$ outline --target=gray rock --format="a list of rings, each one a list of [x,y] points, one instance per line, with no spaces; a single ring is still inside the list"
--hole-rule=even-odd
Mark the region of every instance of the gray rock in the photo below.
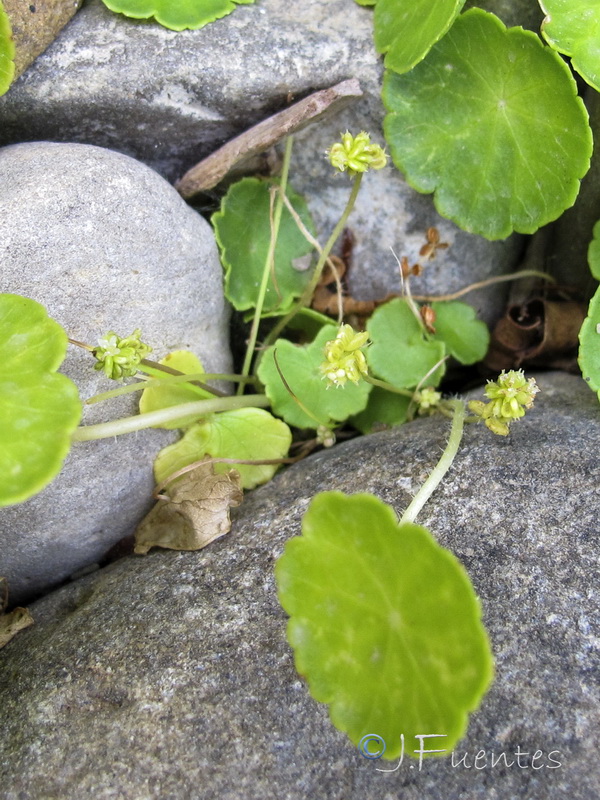
[[[482,426],[470,426],[454,466],[418,519],[463,561],[479,593],[496,660],[496,679],[457,750],[454,767],[449,759],[404,764],[390,775],[375,771],[395,764],[368,761],[329,723],[326,707],[313,701],[296,673],[285,637],[285,617],[276,600],[272,569],[286,539],[299,533],[301,517],[314,493],[325,489],[372,491],[401,512],[434,463],[447,436],[448,421],[424,418],[395,430],[353,440],[296,465],[247,497],[236,513],[233,531],[200,553],[159,552],[144,558],[128,558],[53,594],[31,607],[37,625],[17,636],[0,654],[0,703],[4,718],[0,749],[0,776],[6,800],[114,798],[184,798],[265,800],[287,798],[446,800],[529,800],[533,798],[594,800],[600,780],[595,737],[600,725],[597,528],[600,505],[600,430],[597,400],[579,379],[562,374],[540,375],[541,392],[534,408],[506,440],[494,437]],[[504,751],[509,767],[490,763]],[[516,760],[516,748],[531,755]]]
[[[95,345],[99,337],[111,329],[124,336],[139,326],[157,361],[174,349],[191,349],[202,358],[207,371],[229,371],[228,312],[222,293],[222,273],[211,228],[202,217],[188,207],[164,179],[144,165],[122,154],[82,144],[39,143],[18,145],[0,150],[0,257],[2,264],[1,291],[21,294],[42,303],[73,339]],[[79,568],[94,561],[135,526],[151,504],[153,455],[176,434],[152,430],[101,441],[74,444],[60,476],[42,493],[20,505],[0,510],[0,574],[9,579],[12,600],[20,601],[60,581]],[[94,363],[86,351],[70,346],[62,371],[75,381],[83,399],[116,386],[93,368]],[[137,399],[132,395],[86,408],[84,423],[96,423],[136,413]]]
[[[344,131],[366,129],[380,142],[384,112],[379,94],[383,69],[372,42],[372,11],[349,0],[310,0],[301,4],[278,0],[265,0],[237,8],[232,14],[197,31],[174,33],[152,23],[136,22],[110,12],[99,0],[90,0],[52,46],[0,101],[0,143],[40,138],[86,142],[120,150],[147,163],[172,181],[220,145],[295,99],[350,77],[358,77],[365,93],[364,100],[328,124],[314,126],[298,137],[292,182],[300,191],[308,192],[322,240],[326,240],[348,197],[347,179],[335,177],[321,153]],[[429,226],[435,225],[452,248],[437,259],[413,287],[419,294],[442,294],[486,278],[511,271],[520,255],[521,237],[491,243],[462,231],[437,215],[430,197],[416,194],[392,166],[382,175],[368,175],[358,209],[349,223],[356,237],[353,269],[349,278],[350,290],[358,299],[375,299],[400,290],[397,265],[389,248],[414,260]],[[506,294],[505,285],[467,297],[487,322],[494,322],[501,312]]]

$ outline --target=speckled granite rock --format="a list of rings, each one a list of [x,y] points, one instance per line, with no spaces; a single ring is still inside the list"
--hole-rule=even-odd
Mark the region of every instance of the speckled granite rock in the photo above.
[[[297,99],[350,77],[358,77],[365,94],[364,99],[328,123],[311,127],[298,138],[291,182],[307,195],[324,241],[337,220],[348,196],[347,180],[335,178],[321,155],[341,131],[367,129],[380,141],[384,110],[379,96],[383,67],[372,40],[372,9],[361,7],[352,0],[311,0],[298,4],[283,0],[264,0],[237,8],[232,14],[199,30],[176,33],[149,22],[138,22],[110,12],[99,0],[89,0],[59,38],[0,102],[0,143],[42,138],[77,141],[106,146],[141,159],[172,181],[233,136]],[[353,268],[349,277],[350,291],[360,299],[377,299],[399,290],[398,269],[389,247],[413,260],[423,243],[425,230],[433,224],[453,247],[432,264],[413,288],[420,295],[452,292],[475,281],[511,271],[520,257],[522,237],[512,237],[504,242],[491,242],[463,232],[437,215],[430,196],[417,195],[392,166],[382,175],[368,175],[358,209],[349,222],[356,238]],[[504,306],[505,285],[467,297],[487,322],[496,322]],[[531,3],[519,3],[523,14],[505,0],[492,0],[478,4],[497,11],[508,23],[532,22]]]
[[[483,426],[470,427],[453,468],[419,520],[463,561],[480,596],[496,659],[496,679],[452,760],[406,762],[390,775],[375,771],[395,764],[367,761],[328,721],[326,708],[313,701],[295,671],[285,636],[285,615],[277,604],[271,568],[286,539],[299,532],[300,519],[314,493],[322,490],[373,491],[401,512],[433,464],[447,435],[448,421],[430,418],[344,444],[294,466],[248,497],[236,514],[232,532],[200,553],[156,553],[144,558],[129,558],[52,594],[31,608],[36,624],[0,651],[0,708],[4,709],[0,749],[0,780],[6,800],[188,798],[207,800],[303,800],[307,798],[393,800],[538,800],[594,800],[600,780],[596,735],[600,725],[598,551],[600,411],[594,394],[579,380],[559,373],[539,376],[541,391],[535,410],[515,426],[509,439],[494,438]]]
[[[2,265],[1,291],[21,294],[41,302],[73,339],[96,345],[98,337],[112,329],[125,336],[139,326],[156,359],[175,349],[191,349],[202,358],[208,371],[228,371],[231,363],[228,347],[228,311],[222,294],[222,273],[211,228],[156,172],[126,156],[100,148],[77,144],[35,143],[0,149],[0,257]],[[154,429],[100,442],[75,444],[59,477],[41,493],[23,504],[0,510],[0,575],[8,577],[13,601],[20,601],[60,581],[79,568],[94,561],[132,529],[151,505],[152,477],[152,456],[176,435]],[[62,370],[76,382],[84,399],[115,386],[94,369],[91,357],[81,349],[70,347]],[[136,399],[132,395],[86,409],[85,424],[136,414]]]

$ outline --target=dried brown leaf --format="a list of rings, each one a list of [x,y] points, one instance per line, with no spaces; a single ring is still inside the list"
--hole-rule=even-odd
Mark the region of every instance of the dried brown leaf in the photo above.
[[[27,609],[18,607],[9,613],[0,616],[0,648],[7,644],[19,631],[32,625],[34,621]]]
[[[159,501],[139,525],[135,534],[135,553],[144,554],[156,546],[178,550],[198,550],[228,532],[231,526],[229,509],[240,504],[243,497],[240,474],[234,469],[215,475],[212,463],[206,462],[187,473],[172,486],[169,501]]]

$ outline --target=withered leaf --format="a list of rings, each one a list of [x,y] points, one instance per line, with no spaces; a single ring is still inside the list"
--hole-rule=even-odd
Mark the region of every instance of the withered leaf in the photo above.
[[[229,531],[231,526],[229,509],[240,504],[243,498],[240,475],[235,469],[215,475],[211,461],[200,465],[186,474],[175,483],[170,491],[168,501],[159,501],[139,525],[135,534],[135,553],[144,554],[156,546],[178,550],[198,550]]]
[[[34,621],[27,609],[18,607],[7,614],[0,615],[0,648],[7,644],[19,631],[32,625]]]

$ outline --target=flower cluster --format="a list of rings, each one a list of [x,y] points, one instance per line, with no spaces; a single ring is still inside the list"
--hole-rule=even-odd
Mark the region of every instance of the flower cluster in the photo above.
[[[328,150],[327,155],[333,167],[342,172],[347,171],[349,175],[353,176],[357,174],[366,172],[369,168],[380,169],[386,166],[387,156],[384,149],[379,145],[370,143],[370,135],[364,131],[353,137],[348,131],[342,135],[342,141],[336,143]]]
[[[98,346],[91,352],[97,360],[95,369],[104,371],[108,378],[117,380],[123,378],[133,376],[137,371],[140,363],[153,349],[141,341],[141,330],[137,329],[128,337],[122,338],[118,336],[113,331],[109,331],[105,336],[98,340]]]
[[[415,400],[418,406],[418,415],[426,415],[436,412],[442,399],[442,394],[432,387],[426,387],[415,394]]]
[[[367,344],[369,336],[368,332],[356,333],[350,324],[344,324],[340,328],[335,339],[327,342],[324,349],[326,361],[320,365],[320,369],[323,379],[327,379],[330,385],[343,386],[349,380],[357,384],[363,376],[369,374],[364,353],[359,349]]]
[[[539,390],[534,378],[526,379],[522,370],[511,370],[505,374],[504,369],[496,381],[488,381],[485,392],[491,402],[487,403],[480,401],[470,401],[468,405],[470,410],[484,421],[487,427],[494,433],[506,436],[509,432],[509,426],[511,422],[524,416],[525,410],[532,407],[535,396]]]

